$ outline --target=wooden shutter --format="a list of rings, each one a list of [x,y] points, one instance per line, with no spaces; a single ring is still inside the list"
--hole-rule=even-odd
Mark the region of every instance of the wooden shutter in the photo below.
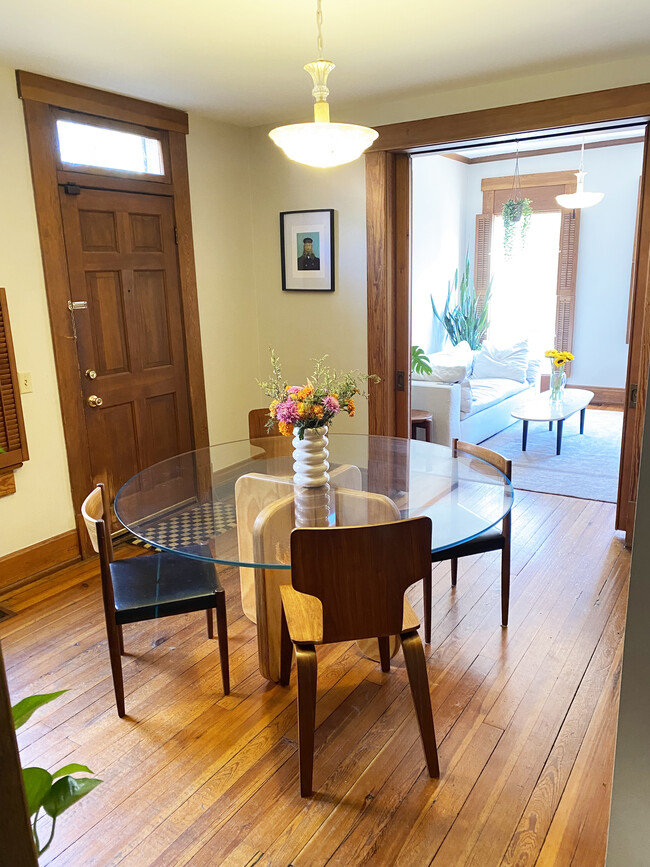
[[[577,243],[579,223],[579,210],[574,212],[570,211],[564,211],[561,218],[560,239],[560,251],[558,269],[558,273],[555,338],[555,349],[572,352],[572,346],[575,310],[577,259]],[[567,375],[571,372],[567,364]]]
[[[478,304],[477,308],[479,315],[483,308],[486,294],[490,281],[490,259],[493,213],[484,213],[476,215],[475,250],[475,269],[474,282]]]
[[[28,459],[28,453],[13,349],[5,290],[0,287],[0,446],[3,450],[0,454],[0,470],[17,467]]]

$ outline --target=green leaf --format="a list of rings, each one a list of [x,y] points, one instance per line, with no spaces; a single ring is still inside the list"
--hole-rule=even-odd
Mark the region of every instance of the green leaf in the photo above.
[[[64,775],[80,772],[93,773],[90,768],[84,765],[73,763],[67,765],[52,773],[53,780]]]
[[[52,701],[68,690],[62,690],[52,693],[29,696],[22,700],[12,707],[14,723],[14,728],[17,729],[30,719],[33,713],[42,706]]]
[[[29,767],[22,770],[24,786],[27,800],[28,811],[30,816],[35,814],[42,804],[44,798],[49,792],[51,788],[53,780],[52,775],[42,768],[36,767]]]
[[[71,776],[66,776],[56,781],[43,799],[42,805],[44,809],[54,820],[71,806],[82,798],[103,781],[102,780],[91,778],[76,779]]]
[[[411,348],[411,370],[418,374],[431,374],[432,370],[429,362],[429,358],[421,347],[417,345],[413,345]]]

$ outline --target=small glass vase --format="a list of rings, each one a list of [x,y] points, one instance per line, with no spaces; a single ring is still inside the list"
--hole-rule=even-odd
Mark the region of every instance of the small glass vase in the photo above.
[[[566,382],[566,374],[563,368],[559,368],[554,365],[553,366],[550,379],[550,403],[561,403],[563,399],[563,395]]]

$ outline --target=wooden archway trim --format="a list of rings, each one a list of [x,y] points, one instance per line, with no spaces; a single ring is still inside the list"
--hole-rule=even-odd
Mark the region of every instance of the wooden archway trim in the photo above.
[[[410,318],[410,282],[407,265],[397,266],[408,247],[410,224],[410,189],[397,182],[398,170],[402,179],[410,178],[409,156],[436,146],[489,138],[501,138],[527,132],[548,132],[569,126],[599,126],[624,122],[647,122],[650,118],[650,82],[638,85],[377,127],[380,136],[366,154],[368,274],[368,368],[382,377],[382,382],[371,391],[369,427],[372,434],[408,435],[409,420]],[[634,283],[633,323],[628,360],[628,396],[626,402],[616,527],[626,530],[629,542],[633,528],[650,356],[650,187],[647,181],[650,171],[649,143],[646,131],[639,228],[639,252]],[[397,371],[405,371],[404,393],[398,391]]]

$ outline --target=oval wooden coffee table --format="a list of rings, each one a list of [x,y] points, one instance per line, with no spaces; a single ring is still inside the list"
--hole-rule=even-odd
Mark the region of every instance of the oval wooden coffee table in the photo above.
[[[564,421],[576,412],[580,412],[580,434],[584,434],[584,425],[586,408],[592,400],[594,396],[593,392],[583,389],[565,388],[562,401],[550,402],[550,391],[543,392],[524,403],[511,413],[514,418],[523,420],[522,443],[522,451],[526,451],[529,421],[541,421],[548,422],[551,431],[553,423],[557,421],[557,436],[556,455],[560,455]]]

